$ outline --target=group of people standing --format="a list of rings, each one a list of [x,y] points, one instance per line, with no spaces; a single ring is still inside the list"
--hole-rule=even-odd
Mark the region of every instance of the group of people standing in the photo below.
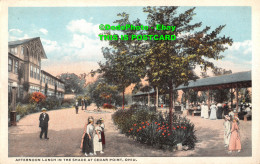
[[[81,102],[81,110],[87,110],[87,101],[84,99],[82,99]],[[77,99],[75,102],[75,106],[76,114],[78,114],[79,105],[79,101]]]
[[[227,115],[232,114],[233,111],[230,109],[228,107],[227,103],[224,103],[223,105],[220,103],[215,103],[213,102],[210,106],[210,108],[207,107],[209,106],[204,102],[202,102],[200,109],[201,107],[201,117],[207,119],[214,120],[219,119],[223,119],[223,116]],[[210,109],[210,112],[209,110]]]
[[[82,151],[85,155],[86,156],[91,155],[89,156],[96,155],[97,152],[100,152],[101,154],[105,153],[103,151],[105,147],[105,140],[104,127],[105,129],[104,120],[101,118],[96,121],[96,126],[94,126],[94,119],[93,117],[89,117],[87,122],[84,128],[84,132],[82,137],[81,146]]]
[[[224,139],[225,147],[228,147],[229,153],[231,153],[235,151],[240,152],[241,150],[241,145],[239,129],[239,118],[237,116],[225,115],[224,129]]]

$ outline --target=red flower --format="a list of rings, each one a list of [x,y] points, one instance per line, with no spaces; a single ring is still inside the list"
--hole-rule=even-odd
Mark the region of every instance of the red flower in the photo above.
[[[136,126],[136,124],[133,125]]]
[[[176,127],[179,128],[179,126]]]
[[[169,125],[167,124],[166,124],[167,126]]]
[[[144,122],[141,123],[144,124]]]
[[[183,128],[183,126],[180,127]]]
[[[163,124],[165,124],[164,121]]]
[[[173,130],[176,130],[175,126],[174,128],[173,126]]]
[[[169,129],[169,127],[166,128]]]
[[[157,122],[154,123],[157,124]]]
[[[160,126],[160,122],[158,125]]]
[[[139,132],[139,129],[137,129],[137,132]]]
[[[140,127],[139,129],[141,130],[143,128]]]
[[[149,126],[149,123],[146,124]]]
[[[145,122],[148,123],[148,121]]]
[[[127,131],[130,132],[130,131],[131,130]]]
[[[132,131],[133,129],[134,128],[129,129]]]
[[[145,128],[145,126],[142,127]]]
[[[165,135],[163,132],[162,135]]]
[[[170,134],[171,133],[168,133],[168,137]]]
[[[166,132],[166,130],[163,131]]]
[[[183,128],[186,129],[186,127]]]

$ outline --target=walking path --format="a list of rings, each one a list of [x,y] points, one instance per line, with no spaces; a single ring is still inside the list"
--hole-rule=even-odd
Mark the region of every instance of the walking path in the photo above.
[[[198,142],[194,150],[170,152],[156,149],[146,145],[140,144],[127,137],[123,134],[120,134],[113,122],[111,117],[114,111],[110,110],[104,110],[101,112],[94,111],[95,106],[88,107],[88,111],[79,110],[79,114],[75,114],[75,108],[50,111],[48,113],[50,117],[48,134],[49,140],[40,140],[39,135],[40,131],[38,118],[40,113],[37,113],[26,116],[20,120],[16,127],[9,127],[9,157],[85,157],[81,152],[80,143],[83,132],[84,125],[88,117],[91,116],[96,120],[102,117],[105,121],[106,148],[104,154],[98,154],[97,157],[153,157],[188,156],[251,156],[252,143],[251,140],[251,121],[245,122],[241,121],[240,126],[241,130],[242,150],[240,153],[228,154],[223,142],[223,120],[210,120],[201,118],[198,116],[192,117],[188,117],[195,125]]]

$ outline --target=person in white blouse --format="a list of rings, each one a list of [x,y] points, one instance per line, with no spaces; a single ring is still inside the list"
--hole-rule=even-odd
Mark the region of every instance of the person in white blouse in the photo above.
[[[99,120],[96,122],[97,126],[95,128],[95,133],[93,141],[94,150],[94,154],[95,156],[97,151],[98,153],[98,150],[101,154],[105,153],[102,151],[102,147],[101,132],[102,131],[101,124],[101,120]]]

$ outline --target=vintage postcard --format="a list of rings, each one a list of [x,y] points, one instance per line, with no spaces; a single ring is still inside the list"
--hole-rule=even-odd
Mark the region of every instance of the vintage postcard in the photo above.
[[[186,163],[259,163],[260,159],[257,153],[259,146],[259,113],[257,109],[259,104],[259,55],[258,51],[259,35],[259,3],[242,1],[233,2],[195,1],[180,2],[134,1],[97,1],[23,1],[1,1],[1,76],[1,125],[1,158],[0,163],[137,163],[159,163],[163,162]]]

